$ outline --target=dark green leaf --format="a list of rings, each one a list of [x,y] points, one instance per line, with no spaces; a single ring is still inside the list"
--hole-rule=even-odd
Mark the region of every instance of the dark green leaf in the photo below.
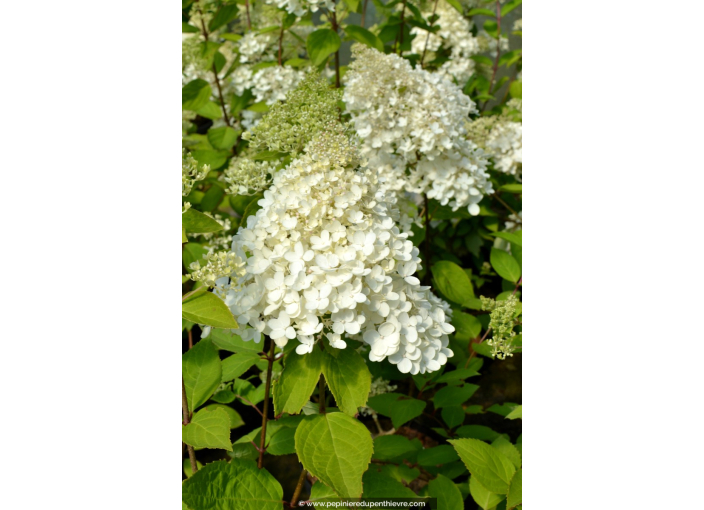
[[[204,106],[209,101],[211,94],[211,89],[209,84],[204,80],[200,79],[196,79],[186,84],[182,89],[182,108],[185,110],[190,110],[195,111]]]
[[[349,25],[345,27],[345,32],[350,38],[354,40],[383,52],[383,42],[374,34],[368,30],[362,27],[354,25]]]
[[[337,51],[340,47],[341,41],[339,35],[334,31],[330,29],[320,29],[311,33],[308,37],[306,43],[308,54],[313,64],[317,66],[324,62],[328,56]]]

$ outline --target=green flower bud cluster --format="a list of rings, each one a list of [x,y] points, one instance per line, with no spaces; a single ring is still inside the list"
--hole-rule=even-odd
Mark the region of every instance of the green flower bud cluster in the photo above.
[[[182,196],[186,196],[190,194],[192,188],[195,182],[204,179],[210,171],[209,165],[204,165],[199,168],[196,159],[184,148],[182,148]]]
[[[339,113],[338,102],[341,98],[341,91],[330,87],[326,80],[316,73],[312,72],[303,79],[297,88],[287,94],[285,101],[276,103],[257,125],[243,134],[243,138],[249,141],[251,147],[258,150],[269,150],[297,155],[312,139],[314,135],[339,119]]]
[[[192,262],[189,267],[191,271],[190,278],[195,281],[199,281],[209,287],[215,287],[217,280],[224,277],[228,277],[234,279],[244,274],[244,262],[235,253],[224,251],[207,254],[204,258],[206,262],[203,267],[199,261]]]
[[[492,349],[492,357],[502,360],[513,355],[515,348],[513,344],[513,340],[516,336],[513,332],[515,314],[518,301],[515,295],[511,295],[506,300],[498,301],[481,296],[482,308],[484,310],[491,311],[489,327],[492,331],[492,338],[488,339],[487,343]]]
[[[269,175],[275,173],[275,167],[270,162],[264,161],[255,161],[245,156],[231,159],[229,167],[224,172],[225,181],[230,185],[227,192],[233,195],[252,195],[266,188],[269,183]]]

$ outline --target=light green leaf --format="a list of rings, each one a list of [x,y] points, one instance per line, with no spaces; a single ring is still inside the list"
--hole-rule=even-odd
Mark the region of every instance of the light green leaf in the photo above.
[[[512,98],[516,98],[521,99],[522,97],[522,81],[520,81],[516,80],[511,83],[509,87],[509,92]]]
[[[466,272],[460,266],[450,261],[444,260],[438,262],[432,266],[431,270],[435,284],[440,292],[450,300],[458,304],[463,304],[474,297],[474,293],[471,281]]]
[[[373,448],[371,435],[366,427],[357,420],[342,413],[336,412],[305,417],[298,427],[295,436],[296,451],[304,468],[334,490],[341,497],[357,498],[362,495],[362,475],[367,469],[371,459]]]
[[[221,461],[210,463],[182,483],[182,499],[191,508],[195,510],[283,510],[283,491],[279,482],[265,469],[257,469],[257,465],[253,461],[241,459],[234,459],[229,462]]]
[[[518,406],[506,416],[506,419],[522,419],[522,405],[518,405]]]
[[[489,9],[483,8],[472,8],[467,14],[468,16],[481,15],[489,16],[495,18],[497,14],[493,11]]]
[[[222,448],[232,452],[232,446],[230,440],[230,420],[226,412],[221,409],[217,409],[209,410],[204,408],[193,415],[191,422],[187,425],[182,427],[182,442],[198,448]]]
[[[209,84],[205,80],[199,79],[194,79],[182,88],[182,109],[187,110],[196,111],[205,105],[209,100],[212,92]]]
[[[230,150],[234,145],[237,139],[237,132],[232,128],[228,126],[222,126],[222,127],[210,129],[207,134],[208,139],[212,146],[217,149]]]
[[[509,491],[507,497],[507,510],[510,510],[518,505],[522,503],[522,469],[518,469],[512,479],[510,483]]]
[[[184,267],[190,272],[190,264],[196,261],[200,261],[208,252],[208,250],[198,243],[192,242],[184,246],[182,252],[182,259]]]
[[[416,399],[397,393],[385,393],[387,394],[378,395],[369,399],[368,406],[380,414],[390,417],[395,428],[399,428],[405,423],[414,418],[421,415],[426,405],[424,401]]]
[[[383,52],[384,48],[383,42],[374,34],[365,28],[355,25],[349,25],[345,27],[345,32],[348,36],[350,38],[356,41]]]
[[[490,255],[490,262],[495,271],[503,278],[514,283],[517,282],[521,275],[521,270],[518,263],[510,254],[503,250],[492,247]]]
[[[188,243],[188,238],[187,238],[185,229],[182,225],[182,244],[184,243]]]
[[[202,150],[196,150],[192,152],[193,157],[197,160],[200,165],[209,165],[211,170],[215,170],[223,166],[229,156],[231,155],[229,151],[215,150],[204,149]]]
[[[445,373],[436,380],[436,383],[446,383],[454,381],[462,380],[479,375],[479,372],[471,368],[463,368],[450,371]]]
[[[286,355],[284,362],[284,368],[279,380],[274,384],[273,398],[275,414],[278,415],[284,412],[291,414],[297,414],[308,401],[320,378],[323,362],[323,352],[316,347],[311,353],[300,355],[293,351]]]
[[[472,497],[479,507],[485,510],[489,510],[494,508],[504,499],[503,495],[496,494],[489,491],[478,481],[476,477],[472,476],[469,481],[469,490]]]
[[[267,150],[266,151],[262,151],[253,156],[251,160],[258,161],[274,161],[279,159],[287,155],[287,153]]]
[[[196,113],[201,116],[209,119],[214,120],[219,119],[222,115],[222,110],[220,105],[212,101],[208,101],[205,105],[198,109]]]
[[[516,468],[520,468],[522,464],[521,454],[512,443],[502,436],[498,436],[490,445],[503,454],[513,463]]]
[[[222,383],[239,377],[243,374],[253,365],[261,359],[259,353],[249,352],[244,352],[240,353],[234,354],[222,360]]]
[[[511,184],[506,184],[500,187],[498,191],[505,191],[511,193],[521,194],[522,192],[522,184],[516,183],[509,183]]]
[[[220,409],[224,411],[228,416],[230,423],[230,429],[234,429],[244,425],[244,421],[236,410],[226,405],[215,403],[217,404],[210,404],[202,408],[209,410]]]
[[[418,496],[411,490],[398,481],[385,474],[381,473],[375,468],[366,472],[363,477],[364,489],[364,499],[371,498],[381,498],[385,499],[392,498],[417,498]]]
[[[183,461],[183,467],[184,473],[186,476],[186,478],[189,478],[193,475],[192,470],[189,458],[184,458]],[[200,461],[196,460],[197,471],[198,470],[202,469],[203,465]]]
[[[215,345],[220,349],[226,350],[239,353],[242,352],[249,352],[258,353],[262,352],[263,346],[262,342],[248,341],[242,340],[240,336],[235,334],[228,330],[216,329],[211,331],[210,337]]]
[[[374,453],[373,458],[383,461],[394,461],[401,462],[404,460],[412,461],[415,457],[419,447],[407,438],[399,435],[385,435],[374,438]]]
[[[182,214],[182,227],[189,233],[206,233],[217,232],[223,229],[222,225],[212,218],[202,213],[191,208]]]
[[[502,6],[501,11],[501,16],[503,17],[520,5],[521,5],[522,1],[523,0],[512,0]]]
[[[437,498],[438,504],[437,508],[444,510],[464,510],[464,504],[462,495],[460,491],[450,479],[442,475],[438,475],[436,479],[429,482],[429,486],[428,486],[430,497]]]
[[[456,433],[459,438],[469,438],[478,439],[484,441],[492,441],[498,438],[500,435],[495,431],[489,427],[482,425],[466,425],[457,429]]]
[[[514,232],[498,232],[492,235],[505,240],[513,244],[520,246],[522,245],[522,231],[518,230],[520,231]]]
[[[182,356],[182,373],[189,409],[191,413],[206,401],[220,384],[221,374],[221,365],[217,349],[213,346],[212,342],[206,339],[198,342]]]
[[[295,453],[295,439],[294,439],[296,428],[292,427],[282,427],[272,435],[271,439],[267,448],[266,453],[273,455],[282,455]]]
[[[418,464],[422,466],[435,466],[452,462],[459,460],[459,457],[453,447],[449,445],[442,445],[422,450],[418,452],[417,459]]]
[[[322,368],[322,372],[340,410],[351,416],[357,414],[358,408],[366,405],[371,385],[371,375],[363,358],[359,353],[351,349],[332,349],[325,353]]]
[[[465,384],[461,386],[448,386],[439,390],[432,398],[435,408],[439,409],[443,407],[460,405],[466,402],[477,390],[479,386],[472,384]]]
[[[447,0],[448,3],[453,7],[461,14],[463,14],[463,8],[461,4],[458,0]]]
[[[504,494],[508,492],[509,484],[516,470],[511,461],[498,451],[482,441],[475,439],[459,439],[448,441],[453,445],[472,476],[476,476],[478,481],[488,490],[497,494]]]
[[[328,502],[339,502],[340,498],[335,493],[332,488],[319,481],[314,483],[311,490],[310,499],[314,503],[313,507],[317,510],[327,510],[330,508],[323,503]],[[321,504],[314,504],[319,503]]]
[[[234,3],[225,4],[221,5],[217,12],[210,21],[208,27],[208,32],[213,32],[219,28],[227,24],[236,18],[238,14],[238,8],[237,4],[233,2]]]
[[[207,325],[217,328],[237,329],[238,326],[230,310],[220,298],[210,292],[198,292],[182,301],[182,317],[195,323]]]
[[[334,31],[330,29],[320,29],[311,33],[308,37],[306,42],[306,46],[308,53],[313,65],[317,66],[324,62],[326,58],[340,48],[341,41],[339,35]]]

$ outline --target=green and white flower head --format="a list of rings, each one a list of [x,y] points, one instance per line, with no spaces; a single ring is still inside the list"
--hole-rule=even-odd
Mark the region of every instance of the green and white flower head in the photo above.
[[[487,344],[492,348],[492,356],[502,360],[513,355],[516,348],[513,342],[515,335],[513,331],[514,323],[518,301],[515,295],[511,295],[506,300],[498,301],[481,296],[482,305],[482,309],[491,311],[489,327],[492,331],[492,337],[487,340]]]
[[[242,225],[233,239],[232,251],[247,262],[245,275],[235,284],[243,290],[226,293],[225,301],[242,327],[236,331],[244,340],[260,339],[260,333],[268,335],[282,348],[292,339],[298,339],[297,354],[308,354],[324,334],[332,348],[347,348],[343,336],[360,339],[370,346],[369,359],[375,362],[387,358],[404,373],[423,373],[438,370],[451,354],[448,335],[455,330],[449,322],[450,306],[432,294],[414,275],[421,263],[418,250],[396,226],[397,214],[394,195],[380,190],[373,171],[357,171],[357,150],[346,134],[343,125],[333,129],[325,129],[316,134],[298,157],[274,176],[272,185],[259,202],[261,208]]]
[[[520,121],[522,109],[522,101],[518,99],[511,99],[507,104],[504,112],[500,115],[481,117],[468,124],[468,138],[485,150],[494,163],[494,169],[501,172],[515,176],[520,181],[522,177],[522,125]]]
[[[244,133],[243,138],[249,141],[251,147],[258,150],[271,150],[295,155],[301,153],[310,142],[315,134],[325,130],[335,130],[334,126],[338,124],[339,113],[338,102],[341,98],[341,91],[332,89],[328,83],[316,73],[311,72],[302,79],[296,88],[286,93],[284,102],[275,102],[265,117],[251,130]]]
[[[380,179],[385,189],[424,193],[455,210],[465,206],[473,216],[479,213],[478,203],[485,194],[494,193],[486,171],[487,161],[483,151],[465,137],[467,116],[476,111],[474,103],[458,87],[441,76],[418,68],[413,69],[408,61],[394,54],[386,55],[371,48],[353,45],[354,59],[346,75],[347,84],[343,98],[351,115],[355,131],[362,140],[361,152],[368,160],[367,166],[380,174]]]
[[[232,252],[222,251],[224,252],[218,252],[208,253],[204,258],[206,263],[202,266],[200,261],[191,262],[189,269],[192,271],[189,276],[192,280],[201,282],[208,287],[218,287],[218,291],[225,292],[230,289],[229,282],[237,281],[238,278],[244,274],[244,264],[241,258]]]
[[[266,3],[273,5],[285,10],[289,13],[293,13],[299,16],[303,16],[309,12],[316,12],[322,8],[324,8],[330,11],[335,11],[335,4],[334,0],[266,0]]]
[[[196,181],[202,180],[206,177],[210,170],[209,165],[205,165],[199,166],[197,162],[190,152],[187,152],[185,148],[182,148],[182,196],[186,196],[190,194],[192,188]]]
[[[233,195],[252,195],[265,189],[269,183],[269,176],[274,174],[276,170],[274,165],[266,161],[255,161],[245,156],[236,158],[232,158],[228,167],[224,173],[226,182],[230,185],[227,192]]]

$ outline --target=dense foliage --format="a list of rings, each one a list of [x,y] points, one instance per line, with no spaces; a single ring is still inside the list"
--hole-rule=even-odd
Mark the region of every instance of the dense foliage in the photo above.
[[[182,178],[183,320],[183,509],[275,509],[343,498],[437,498],[440,510],[521,508],[521,389],[522,312],[521,1],[445,0],[343,0],[183,0]]]

